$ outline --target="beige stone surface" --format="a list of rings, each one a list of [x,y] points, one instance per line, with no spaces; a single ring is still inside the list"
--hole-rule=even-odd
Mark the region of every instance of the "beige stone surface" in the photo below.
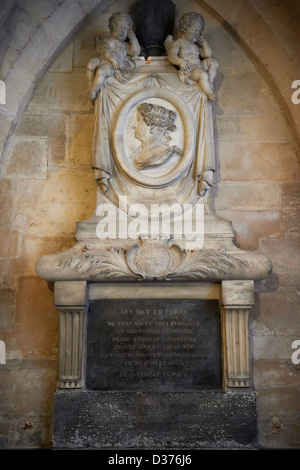
[[[300,118],[300,109],[299,104],[294,104],[292,101],[292,94],[295,90],[290,88],[290,86],[288,86],[286,90],[287,91],[282,92],[282,96],[291,103],[291,109],[288,111],[287,115],[289,116],[290,120],[294,120],[291,123],[291,128],[295,137],[294,143],[297,150],[299,156],[299,142],[300,138],[297,132],[299,120]],[[296,96],[299,98],[299,95]],[[293,80],[294,82],[294,77]]]
[[[9,258],[16,257],[18,254],[18,239],[19,233],[15,230],[1,230],[0,228],[0,257]]]
[[[236,308],[241,305],[245,307],[249,305],[249,309],[254,303],[254,281],[223,281],[221,287],[221,293],[220,304],[226,308],[230,308],[231,306]]]
[[[300,172],[297,155],[293,146],[290,142],[231,142],[219,142],[220,166],[220,176],[223,181],[227,180],[234,181],[275,181],[284,182],[288,181],[299,180]]]
[[[120,10],[126,11],[126,9],[125,5],[118,9],[114,9],[116,8],[114,7],[118,5],[112,6],[108,5],[105,9],[102,14],[96,17],[86,26],[85,31],[87,32],[92,31],[94,35],[95,33],[97,34],[102,31],[109,32],[108,27],[108,22],[110,17],[113,12],[118,11],[122,11]],[[128,0],[124,0],[124,3],[128,4]]]
[[[13,123],[12,120],[13,118],[8,111],[4,108],[5,107],[0,105],[0,117],[1,123],[0,144],[0,148],[4,150],[4,149],[8,149],[11,142],[11,137],[8,142],[7,137],[10,131],[11,127]],[[0,163],[0,168],[2,171],[2,169],[4,165],[4,159],[2,159]]]
[[[54,72],[72,72],[73,64],[73,50],[74,52],[73,42],[71,42],[61,53],[52,64],[49,69],[49,71]]]
[[[216,207],[217,211],[225,210],[229,208],[237,210],[275,210],[280,208],[281,202],[280,185],[275,182],[253,181],[251,182],[240,182],[236,183],[230,182],[222,182],[218,185],[216,201]]]
[[[300,185],[297,181],[297,183],[287,183],[282,186],[282,214],[284,229],[284,233],[286,237],[300,237]]]
[[[225,86],[225,80],[229,83],[229,77],[236,74],[249,72],[252,74],[255,70],[255,66],[249,59],[242,47],[236,47],[236,42],[230,33],[224,29],[220,32],[218,25],[213,21],[207,23],[205,27],[208,31],[207,33],[209,37],[210,43],[212,48],[216,53],[220,66],[220,75],[219,79]],[[224,99],[222,99],[222,105],[220,102],[220,106],[227,105],[226,95],[224,95]],[[206,17],[206,13],[202,14]],[[222,93],[221,88],[219,93]]]
[[[262,238],[273,237],[282,237],[283,233],[282,224],[282,215],[280,210],[222,210],[222,216],[227,220],[232,222],[233,229],[235,233],[235,243],[239,248],[247,250],[255,250],[259,248],[260,241]]]
[[[95,38],[98,35],[105,37],[109,35],[109,31],[108,26],[109,17],[107,23],[103,29],[98,29],[95,31],[86,31],[82,32],[78,35],[74,41],[74,55],[73,62],[75,67],[81,67],[85,68],[89,60],[93,57],[97,55],[96,50],[94,46]]]
[[[52,172],[48,174],[47,184],[40,180],[33,180],[29,187],[26,180],[20,180],[16,188],[16,194],[15,198],[16,202],[15,216],[22,221],[23,229],[26,228],[27,233],[43,236],[48,235],[53,237],[62,234],[69,233],[70,235],[75,232],[76,221],[85,219],[92,215],[94,211],[96,202],[96,186],[93,173],[91,169],[80,172],[76,172],[71,169],[68,171]],[[26,224],[22,219],[25,218]]]
[[[67,152],[68,158],[74,165],[82,165],[86,164],[89,168],[91,160],[92,140],[94,123],[94,116],[91,114],[75,114],[70,118],[69,129],[69,134],[70,136],[68,150]]]
[[[29,112],[38,112],[48,114],[49,110],[58,111],[80,112],[92,110],[92,105],[87,93],[87,86],[85,69],[76,68],[72,74],[65,72],[66,73],[47,72],[44,78],[38,85],[28,108]],[[45,99],[47,103],[47,107],[45,107]]]
[[[6,171],[6,176],[15,176],[26,178],[31,178],[44,179],[46,178],[48,154],[48,142],[44,139],[37,139],[33,140],[21,139],[16,139],[13,145]]]
[[[262,359],[273,360],[273,359],[280,360],[291,360],[291,357],[294,350],[291,347],[293,340],[295,336],[300,336],[296,329],[293,333],[293,336],[289,335],[264,335],[260,336],[256,335],[253,338],[253,347],[254,361]]]
[[[300,294],[296,287],[278,286],[276,289],[260,293],[260,308],[257,318],[254,314],[255,319],[252,326],[253,334],[258,336],[267,335],[272,335],[276,336],[281,334],[298,337],[300,337]]]
[[[17,276],[18,278],[17,271],[16,267],[17,265],[17,259],[15,258],[0,258],[0,284],[1,288],[16,288],[17,282]]]
[[[276,277],[279,286],[295,287],[299,289],[300,271],[300,262],[299,239],[282,239],[284,240],[270,238],[261,242],[261,253],[267,255],[265,256],[271,255],[273,264],[273,272]]]
[[[287,57],[285,53],[284,63],[279,63],[276,59],[277,55],[277,51],[273,48],[265,53],[265,59],[269,66],[272,62],[272,73],[276,75],[278,82],[278,86],[283,95],[287,101],[291,101],[291,96],[293,91],[291,87],[292,83],[295,79],[295,65],[293,59],[290,61],[285,60]],[[294,107],[291,107],[291,111],[295,110]]]
[[[68,248],[74,243],[75,223],[92,215],[96,204],[96,187],[93,173],[89,168],[90,130],[94,109],[87,95],[84,59],[93,51],[93,36],[107,30],[108,17],[117,9],[126,10],[132,1],[106,2],[106,9],[97,16],[89,13],[100,1],[88,0],[74,1],[74,9],[65,1],[40,2],[28,0],[18,3],[9,33],[5,27],[1,32],[0,51],[6,51],[0,77],[8,80],[8,103],[0,108],[1,129],[0,148],[7,144],[7,176],[0,180],[0,228],[9,238],[2,243],[5,258],[0,258],[0,281],[1,337],[7,344],[7,365],[0,367],[1,409],[0,448],[51,447],[52,400],[57,378],[58,336],[58,313],[54,306],[51,285],[37,278],[34,264],[38,257]],[[299,447],[299,369],[290,362],[291,340],[299,338],[299,168],[296,163],[296,155],[299,144],[300,105],[291,104],[291,81],[300,78],[299,61],[299,8],[295,2],[246,0],[242,2],[217,0],[203,2],[175,0],[178,16],[188,9],[202,12],[207,19],[207,35],[220,65],[218,78],[219,101],[214,104],[218,172],[216,178],[218,185],[214,202],[218,215],[232,221],[238,245],[244,249],[257,250],[271,258],[274,267],[272,275],[256,286],[256,303],[250,314],[254,347],[254,384],[258,401],[259,445],[266,448]],[[75,34],[71,26],[85,17],[91,22]],[[43,75],[53,57],[57,57],[49,72]],[[9,127],[13,123],[19,123],[15,131]],[[26,107],[34,90],[33,98]],[[17,311],[15,306],[18,291]]]
[[[217,117],[218,141],[235,142],[266,142],[275,142],[288,141],[292,138],[290,129],[280,114],[267,113],[263,115],[234,116],[236,115],[223,116],[218,115]]]
[[[38,235],[31,235],[26,233],[21,235],[20,253],[17,264],[18,273],[24,276],[36,276],[36,264],[39,258],[46,253],[51,254],[55,252],[67,250],[68,249],[75,244],[75,240],[68,236],[64,238],[53,237],[42,237]]]
[[[261,15],[263,15],[265,21],[269,26],[274,28],[283,43],[293,33],[298,30],[298,25],[297,18],[298,20],[297,9],[297,3],[295,2],[286,3],[283,10],[280,4],[272,1],[274,0],[266,0],[263,2],[258,2],[251,0],[250,3],[251,5],[255,6],[257,12]]]
[[[169,282],[166,284],[161,284],[158,290],[154,284],[139,285],[122,283],[122,285],[117,285],[114,283],[91,283],[89,286],[89,300],[104,299],[132,299],[133,297],[137,299],[152,299],[156,298],[165,299],[185,298],[192,299],[220,299],[220,288],[219,284],[199,283],[194,284],[181,282],[180,285]]]
[[[300,369],[295,365],[292,362],[290,358],[286,359],[282,358],[276,359],[259,359],[254,362],[254,373],[255,381],[254,385],[256,390],[265,389],[272,389],[285,387],[291,389],[298,386],[299,382]]]
[[[48,166],[50,167],[63,164],[66,156],[67,137],[69,117],[60,113],[55,112],[48,114],[39,113],[34,114],[30,113],[26,113],[16,131],[16,135],[20,137],[27,138],[31,137],[31,139],[43,138],[48,146]]]
[[[0,331],[9,331],[14,328],[15,314],[15,291],[11,289],[0,289]]]
[[[53,295],[46,282],[35,276],[20,278],[17,300],[16,311],[16,330],[9,336],[15,343],[21,357],[33,359],[44,358],[56,358],[58,343],[57,345],[58,337],[58,314],[53,303]],[[8,347],[9,349],[10,343],[8,338]]]
[[[72,282],[64,281],[55,282],[54,298],[54,302],[57,307],[63,306],[86,306],[88,301],[87,290],[87,282],[83,281],[70,281]]]
[[[0,179],[0,224],[2,228],[10,228],[13,217],[13,185],[11,179]]]
[[[29,138],[30,137],[37,138],[35,137],[48,138],[58,140],[65,137],[66,131],[66,126],[68,118],[64,115],[60,113],[50,113],[46,114],[32,113],[26,112],[21,122],[16,131],[16,135]]]
[[[243,116],[263,114],[276,112],[277,106],[274,102],[272,94],[262,77],[258,75],[256,69],[248,70],[244,68],[241,69],[238,65],[235,67],[231,66],[231,69],[225,69],[224,76],[220,89],[218,92],[219,100],[219,106],[226,115],[239,115]],[[231,100],[227,100],[228,96],[230,96]]]

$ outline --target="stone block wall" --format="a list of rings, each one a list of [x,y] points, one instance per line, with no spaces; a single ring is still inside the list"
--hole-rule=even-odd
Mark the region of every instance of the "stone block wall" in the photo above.
[[[57,380],[59,317],[53,302],[53,285],[40,279],[35,272],[36,261],[43,255],[61,251],[73,246],[76,222],[90,218],[96,207],[96,185],[90,163],[94,109],[88,97],[84,66],[95,53],[93,45],[95,35],[107,32],[108,19],[113,11],[126,11],[132,2],[116,1],[107,7],[84,28],[80,29],[38,83],[29,104],[14,132],[0,183],[0,339],[6,344],[6,363],[0,366],[0,448],[51,447],[52,402]],[[213,105],[216,130],[217,168],[212,200],[213,208],[219,217],[232,221],[236,236],[236,243],[241,249],[256,250],[272,259],[274,270],[269,278],[256,284],[256,303],[250,314],[253,383],[258,402],[259,445],[264,448],[300,448],[300,366],[292,363],[292,342],[300,337],[299,266],[299,203],[300,195],[299,164],[295,133],[282,106],[282,100],[263,75],[257,63],[240,42],[209,8],[203,9],[197,1],[184,2],[176,0],[177,18],[185,11],[199,11],[206,19],[206,35],[220,64],[217,80],[219,100]],[[267,15],[267,24],[256,27],[263,42],[265,26],[276,25],[287,40],[286,48],[296,55],[293,44],[279,17],[282,9],[263,9],[269,2],[253,1],[244,4],[254,4],[258,13]],[[300,78],[286,71],[287,82],[283,94],[289,93],[290,81]],[[35,14],[35,22],[43,22],[50,13],[41,8],[40,15]],[[232,8],[232,16],[238,17],[243,12]],[[30,34],[31,22],[22,34]],[[297,34],[291,22],[292,36]],[[217,0],[210,5],[217,8]],[[12,64],[14,50],[10,50]]]

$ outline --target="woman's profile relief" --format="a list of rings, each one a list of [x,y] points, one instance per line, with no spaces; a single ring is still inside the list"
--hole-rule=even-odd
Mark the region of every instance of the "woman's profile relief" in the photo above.
[[[134,166],[140,170],[149,167],[157,166],[162,164],[171,157],[182,154],[182,150],[176,146],[170,146],[169,144],[171,141],[170,133],[176,131],[175,121],[177,116],[176,112],[159,105],[145,102],[139,105],[137,109],[137,119],[134,128],[135,137],[142,142],[142,150],[134,160]]]

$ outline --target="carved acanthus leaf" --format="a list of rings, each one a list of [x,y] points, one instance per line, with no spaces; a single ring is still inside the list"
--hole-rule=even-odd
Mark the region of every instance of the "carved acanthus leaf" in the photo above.
[[[181,252],[177,247],[168,248],[156,243],[155,246],[150,245],[145,247],[133,246],[128,253],[122,249],[116,249],[111,247],[109,250],[87,250],[60,260],[58,267],[64,269],[72,269],[81,274],[85,274],[92,279],[97,279],[101,278],[106,279],[146,279],[163,278],[167,280],[180,279],[202,280],[223,278],[233,270],[247,268],[249,265],[247,260],[230,254],[225,250],[218,251],[212,250],[198,250]],[[155,257],[155,249],[159,251]]]
[[[110,248],[109,250],[91,250],[85,251],[68,258],[63,258],[59,263],[59,267],[64,269],[67,268],[71,268],[76,269],[77,272],[90,275],[93,279],[98,277],[111,278],[139,278],[140,276],[133,273],[126,262],[126,252],[122,249],[118,250],[114,248]]]
[[[230,269],[244,268],[248,266],[247,260],[231,255],[224,250],[217,252],[213,250],[206,250],[202,251],[197,250],[193,251],[185,251],[183,260],[180,266],[175,272],[168,275],[166,279],[172,279],[177,277],[191,279],[216,279],[225,275]]]

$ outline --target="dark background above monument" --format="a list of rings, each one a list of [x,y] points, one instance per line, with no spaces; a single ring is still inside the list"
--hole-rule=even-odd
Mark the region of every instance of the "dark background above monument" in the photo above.
[[[175,4],[170,0],[138,0],[133,6],[132,13],[135,23],[135,32],[140,44],[142,47],[142,53],[146,58],[149,56],[157,56],[164,55],[165,51],[164,45],[164,41],[169,34],[173,34],[175,15]]]

